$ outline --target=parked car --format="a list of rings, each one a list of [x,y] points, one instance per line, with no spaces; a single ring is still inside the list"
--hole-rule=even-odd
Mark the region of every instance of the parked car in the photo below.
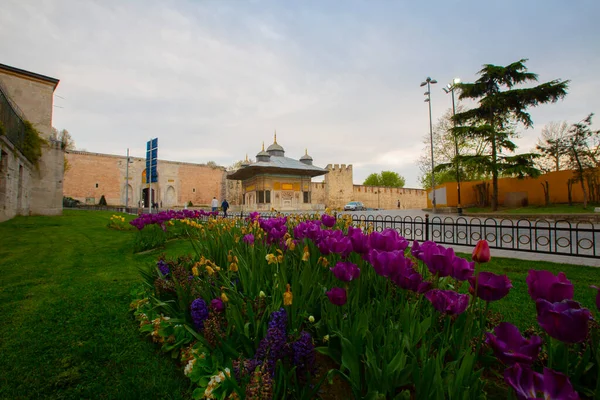
[[[347,211],[354,211],[367,210],[362,202],[355,201],[352,201],[345,205],[344,210]]]

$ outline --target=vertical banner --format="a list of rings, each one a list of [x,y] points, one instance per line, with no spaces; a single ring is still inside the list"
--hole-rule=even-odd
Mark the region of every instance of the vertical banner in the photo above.
[[[148,211],[151,212],[153,204],[151,203],[157,203],[152,194],[152,183],[157,183],[158,181],[157,165],[158,143],[158,139],[154,138],[147,142],[146,163],[146,184],[148,184],[148,190],[147,201]]]

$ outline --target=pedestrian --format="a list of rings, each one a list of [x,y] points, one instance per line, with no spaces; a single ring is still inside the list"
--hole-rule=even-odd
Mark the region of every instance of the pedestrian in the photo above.
[[[221,207],[224,213],[224,217],[227,217],[227,211],[229,207],[229,205],[226,199],[224,199],[221,205]]]
[[[397,203],[397,208],[400,208],[401,204],[399,199]]]
[[[219,206],[218,200],[216,199],[216,195],[212,200],[211,202],[212,212],[217,211],[217,210]]]

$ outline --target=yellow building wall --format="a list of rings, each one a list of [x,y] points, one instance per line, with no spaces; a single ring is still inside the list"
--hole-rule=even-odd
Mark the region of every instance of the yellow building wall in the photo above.
[[[528,205],[544,205],[545,201],[544,190],[542,184],[549,182],[550,203],[568,203],[568,180],[574,178],[574,171],[569,170],[546,173],[537,178],[526,178],[522,179],[514,178],[500,178],[498,181],[498,205],[504,205],[508,194],[515,193],[525,193],[528,201]],[[456,207],[458,204],[458,191],[456,182],[451,182],[436,186],[436,201],[438,207]],[[477,200],[475,186],[484,182],[488,182],[490,186],[489,191],[491,200],[492,188],[491,180],[487,181],[481,181],[461,182],[461,202],[462,207],[473,206],[477,204]],[[580,183],[573,183],[571,195],[573,203],[583,203],[583,194]],[[431,199],[432,195],[431,190],[427,190],[427,205],[430,209],[432,205]],[[443,192],[445,189],[445,201],[443,201]]]

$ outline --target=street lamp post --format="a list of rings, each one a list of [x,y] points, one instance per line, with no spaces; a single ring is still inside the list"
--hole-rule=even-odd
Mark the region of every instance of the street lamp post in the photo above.
[[[458,215],[461,216],[462,215],[461,196],[460,170],[459,166],[458,157],[459,155],[458,138],[454,131],[455,157],[456,168],[457,190],[457,198],[458,196],[457,209]],[[447,87],[443,88],[446,94],[451,93],[452,99],[452,105],[453,117],[456,114],[455,109],[455,103],[454,90],[456,89],[456,85],[460,83],[460,78],[455,78],[452,83],[447,85]],[[454,127],[456,127],[456,121],[453,120]]]
[[[427,85],[427,91],[423,94],[428,97],[424,101],[428,103],[429,107],[430,136],[431,160],[431,178],[432,184],[431,184],[433,196],[432,199],[432,211],[435,215],[436,211],[436,200],[435,181],[434,166],[435,168],[434,157],[433,135],[432,126],[432,119],[430,87],[431,84],[435,84],[438,82],[436,80],[429,77],[427,77],[425,81],[421,83],[421,87]]]
[[[129,152],[129,148],[127,149],[126,166],[126,197],[125,212],[127,212],[128,207],[129,195],[128,197],[129,179],[129,165],[130,161]]]

